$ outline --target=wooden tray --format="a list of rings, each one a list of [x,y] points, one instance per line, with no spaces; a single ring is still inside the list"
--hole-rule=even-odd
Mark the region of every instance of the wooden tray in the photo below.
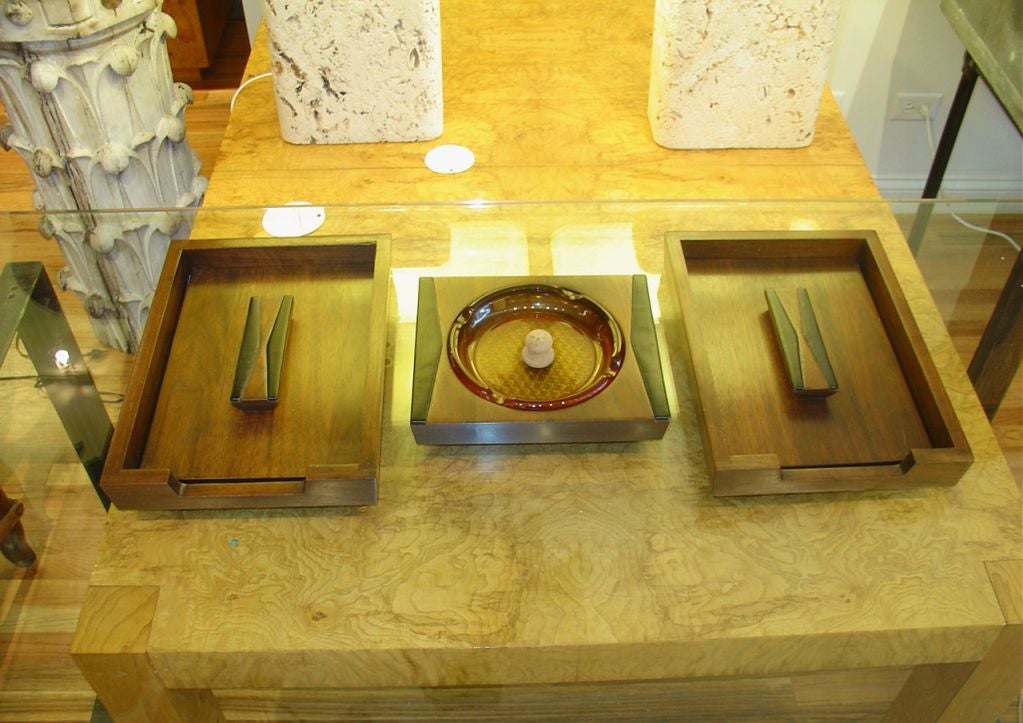
[[[374,505],[379,464],[390,247],[386,237],[302,239],[265,246],[251,239],[175,242],[168,253],[100,485],[121,508],[168,509]],[[275,298],[285,295],[294,297],[277,405],[267,409],[238,409],[230,400],[250,297]]]
[[[942,383],[875,233],[858,231],[849,233],[667,234],[664,322],[672,348],[681,349],[693,381],[713,493],[720,496],[903,488],[955,484],[973,462],[972,454]],[[765,290],[807,288],[834,371],[839,391],[825,398],[803,399],[796,397],[772,323]]]
[[[413,435],[420,444],[485,444],[636,441],[662,438],[670,419],[645,275],[631,276],[483,277],[425,277],[420,280],[411,418]],[[575,398],[563,406],[539,410],[509,407],[481,397],[473,385],[460,379],[448,357],[449,331],[468,306],[493,292],[525,285],[544,285],[577,292],[605,309],[619,326],[624,346],[624,357],[613,381],[593,396]]]

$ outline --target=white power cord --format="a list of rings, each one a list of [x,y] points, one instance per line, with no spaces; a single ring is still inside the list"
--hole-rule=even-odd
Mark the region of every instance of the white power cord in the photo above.
[[[271,76],[272,72],[266,72],[253,76],[245,81],[236,89],[231,98],[228,111],[233,112],[237,98],[243,89],[253,82]]]
[[[983,233],[997,236],[1008,242],[1017,252],[1021,251],[1021,246],[1012,237],[1005,233],[995,230],[975,225],[967,221],[954,212],[950,210],[950,214],[952,218],[965,227]],[[930,116],[928,105],[922,104],[917,107],[917,110],[924,120],[925,124],[927,140],[931,155],[933,156],[935,152],[935,147],[933,135],[932,120]],[[938,198],[942,197],[939,191]]]

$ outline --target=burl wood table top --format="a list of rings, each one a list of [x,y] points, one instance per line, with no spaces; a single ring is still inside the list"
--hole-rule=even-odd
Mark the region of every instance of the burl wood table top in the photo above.
[[[1019,493],[902,237],[883,204],[801,204],[514,205],[505,207],[431,206],[405,209],[329,209],[323,233],[392,231],[394,243],[379,499],[377,506],[359,509],[180,512],[111,512],[82,625],[97,648],[104,648],[104,616],[133,599],[150,612],[145,648],[168,687],[230,687],[464,685],[728,675],[979,660],[1005,622],[986,565],[1019,557]],[[874,228],[879,232],[978,460],[957,486],[906,491],[725,499],[712,498],[688,375],[678,349],[665,349],[672,420],[663,440],[630,444],[430,447],[415,445],[409,425],[416,284],[420,275],[511,273],[558,274],[648,272],[655,288],[663,267],[664,232],[670,228],[755,230],[812,225],[822,229]],[[212,213],[205,221],[210,232],[229,228],[258,236],[258,213]]]

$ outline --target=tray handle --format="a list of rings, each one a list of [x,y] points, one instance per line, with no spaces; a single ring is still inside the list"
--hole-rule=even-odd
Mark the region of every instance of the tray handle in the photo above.
[[[241,497],[297,495],[302,494],[305,490],[305,479],[275,479],[214,482],[210,481],[192,482],[172,478],[168,483],[172,490],[180,497]]]

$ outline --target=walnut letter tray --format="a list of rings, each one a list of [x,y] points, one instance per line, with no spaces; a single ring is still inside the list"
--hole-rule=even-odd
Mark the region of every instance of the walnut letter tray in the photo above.
[[[252,239],[174,242],[168,254],[100,484],[115,504],[123,508],[160,509],[287,507],[375,504],[379,463],[389,272],[389,239],[382,237],[304,239],[270,245]],[[285,297],[290,297],[278,318],[280,328],[276,360],[271,359],[270,384],[250,384],[249,389],[273,389],[264,403],[241,409],[231,399],[237,369],[245,367],[239,352],[244,338],[258,340],[272,324],[248,315],[252,298],[263,299],[262,307],[274,312]],[[248,355],[253,374],[269,374]]]
[[[715,496],[904,488],[955,484],[972,463],[972,454],[935,367],[876,234],[860,231],[838,234],[820,232],[696,235],[674,233],[667,236],[663,317],[672,352],[688,364]],[[797,382],[801,373],[818,377],[820,394],[808,397]],[[816,341],[824,345],[826,357],[812,349]],[[779,339],[788,333],[789,351]],[[837,390],[829,388],[832,371]],[[784,310],[779,300],[790,299]]]

